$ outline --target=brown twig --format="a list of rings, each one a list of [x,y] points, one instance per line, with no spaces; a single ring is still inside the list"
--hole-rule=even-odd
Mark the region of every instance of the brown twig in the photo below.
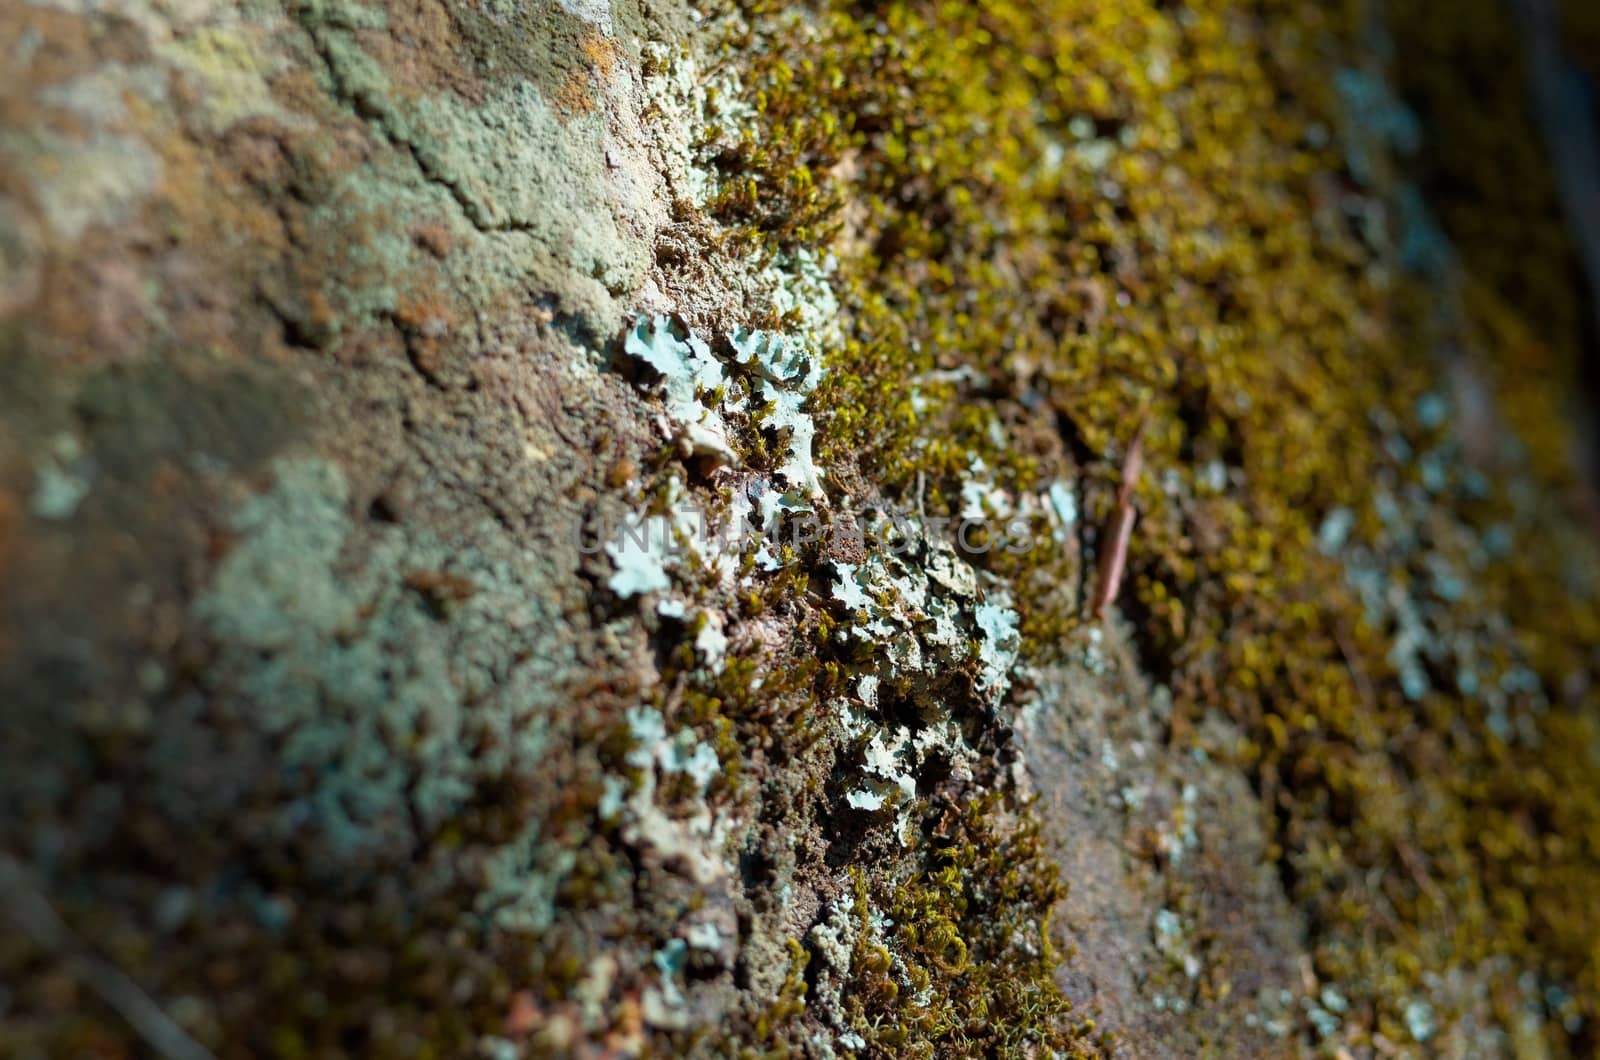
[[[1128,549],[1137,512],[1133,502],[1134,492],[1142,472],[1143,456],[1143,438],[1148,416],[1147,411],[1142,414],[1125,456],[1114,510],[1104,535],[1096,587],[1091,609],[1095,617],[1101,616],[1105,608],[1116,599],[1125,570]]]
[[[22,865],[8,855],[0,854],[0,896],[14,925],[43,949],[56,955],[111,1008],[122,1016],[155,1054],[166,1060],[215,1060],[213,1054],[186,1033],[126,973],[94,952],[62,922],[43,893],[34,886]]]

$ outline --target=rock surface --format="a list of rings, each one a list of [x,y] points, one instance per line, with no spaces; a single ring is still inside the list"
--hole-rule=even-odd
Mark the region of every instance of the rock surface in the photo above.
[[[693,6],[675,1],[31,0],[0,6],[0,895],[0,1054],[8,1056],[1589,1056],[1600,1014],[1600,564],[1593,497],[1575,454],[1584,305],[1575,252],[1536,130],[1518,121],[1534,89],[1500,4],[1416,1],[1336,14],[1310,3]],[[1089,615],[1123,476],[1137,512],[1122,592],[1104,620]],[[1440,86],[1461,63],[1512,71],[1455,111]]]

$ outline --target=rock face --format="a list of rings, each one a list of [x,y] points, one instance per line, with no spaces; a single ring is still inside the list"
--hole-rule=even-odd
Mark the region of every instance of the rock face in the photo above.
[[[1600,521],[1573,442],[1585,312],[1575,251],[1530,110],[1539,84],[1501,4],[1413,1],[1342,15],[1310,2],[692,5],[649,0],[18,1],[0,7],[0,895],[0,1054],[8,1056],[1590,1056],[1600,1013]],[[1090,615],[1123,479],[1137,515],[1118,601]],[[1448,70],[1495,71],[1456,110]]]

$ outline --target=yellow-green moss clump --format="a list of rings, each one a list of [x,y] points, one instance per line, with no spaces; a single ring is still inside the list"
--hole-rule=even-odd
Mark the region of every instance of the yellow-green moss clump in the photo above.
[[[1224,710],[1249,737],[1237,756],[1259,790],[1281,876],[1310,926],[1316,973],[1352,999],[1343,1041],[1367,1046],[1446,1036],[1468,1002],[1451,993],[1463,975],[1486,987],[1494,1023],[1563,1052],[1584,1052],[1600,988],[1600,776],[1593,692],[1600,635],[1594,546],[1578,514],[1561,412],[1577,356],[1569,254],[1514,87],[1464,112],[1444,92],[1467,35],[1483,68],[1499,69],[1518,45],[1480,6],[1402,5],[1395,39],[1353,5],[1054,1],[1046,3],[754,6],[729,52],[760,115],[753,132],[713,136],[724,183],[711,212],[763,252],[832,251],[847,337],[817,395],[820,461],[840,484],[875,483],[889,498],[949,512],[978,458],[1000,487],[1019,492],[1063,476],[1079,483],[1085,525],[1103,525],[1125,443],[1146,415],[1144,474],[1123,609],[1134,620],[1146,665],[1177,694],[1176,742],[1202,710]],[[941,846],[922,874],[871,898],[893,919],[928,925],[860,956],[846,1002],[886,1027],[881,1052],[913,1039],[963,1042],[988,1003],[1053,1014],[1042,958],[1013,967],[975,946],[963,898],[988,893],[985,919],[1049,906],[1049,888],[996,886],[1000,865]],[[1049,542],[1020,561],[993,562],[1021,586],[1028,655],[1047,661],[1082,604],[1045,587],[1078,567]],[[888,960],[915,962],[933,979],[984,974],[999,985],[954,989],[945,1015],[910,1017],[872,984]],[[1410,166],[1425,156],[1453,180],[1422,197]],[[1426,128],[1392,93],[1390,64],[1425,104]]]

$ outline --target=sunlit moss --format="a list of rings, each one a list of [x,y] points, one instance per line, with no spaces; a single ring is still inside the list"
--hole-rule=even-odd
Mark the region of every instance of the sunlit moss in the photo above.
[[[1590,753],[1597,622],[1591,586],[1569,593],[1561,572],[1593,571],[1593,552],[1562,500],[1572,480],[1560,407],[1577,352],[1565,247],[1546,189],[1509,190],[1490,137],[1515,143],[1522,174],[1541,164],[1510,89],[1482,115],[1452,114],[1483,132],[1430,154],[1453,173],[1470,150],[1475,194],[1444,199],[1444,225],[1467,251],[1466,311],[1440,313],[1440,279],[1408,272],[1400,241],[1411,161],[1396,129],[1373,128],[1338,86],[1383,85],[1382,60],[1356,10],[1293,2],[1111,5],[1063,0],[1046,4],[819,4],[801,13],[751,6],[740,47],[761,123],[721,157],[729,180],[709,209],[751,248],[828,247],[836,252],[848,337],[818,395],[822,463],[854,467],[890,497],[948,509],[976,455],[1018,492],[1068,468],[1085,482],[1084,521],[1092,528],[1108,515],[1121,451],[1145,413],[1147,462],[1124,608],[1135,621],[1147,666],[1174,685],[1182,719],[1220,707],[1246,730],[1240,761],[1261,791],[1282,878],[1314,924],[1318,970],[1373,1006],[1368,1032],[1405,1040],[1407,1001],[1430,976],[1509,956],[1501,986],[1526,970],[1566,987],[1582,1017],[1593,1018],[1600,883],[1600,798]],[[1445,444],[1417,407],[1474,363],[1502,409],[1496,429],[1523,437],[1527,460],[1482,471],[1487,486],[1448,489],[1404,514],[1424,535],[1440,519],[1460,542],[1508,525],[1508,554],[1474,567],[1465,596],[1427,599],[1428,612],[1504,672],[1523,658],[1553,703],[1529,719],[1537,740],[1499,739],[1486,712],[1438,674],[1418,693],[1393,662],[1394,631],[1364,611],[1346,562],[1315,547],[1324,516],[1350,509],[1357,543],[1382,537],[1374,483],[1401,491],[1434,472],[1413,458]],[[1044,988],[1041,968],[993,969],[944,903],[989,884],[999,867],[959,857],[953,874],[898,888],[891,900],[952,937],[891,939],[900,960]],[[1434,33],[1438,51],[1405,53],[1400,86],[1427,93],[1457,82],[1458,38],[1471,34],[1486,64],[1508,60],[1515,41],[1478,15],[1420,14],[1425,3],[1400,12],[1401,44]],[[1073,563],[1058,547],[992,562],[1022,587],[1029,653],[1044,658],[1078,618],[1059,593],[1030,590]],[[1435,543],[1396,559],[1384,574],[1399,591],[1424,593],[1430,555],[1471,568],[1464,545]],[[870,989],[875,959],[864,952],[860,1007],[900,1016],[894,1048],[931,1033],[897,996]],[[1060,438],[1040,453],[1018,445],[1018,431],[1043,424]],[[960,1035],[969,995],[930,1021]],[[1550,272],[1506,282],[1503,269],[1526,258]],[[1548,1040],[1571,1048],[1560,1014],[1550,1011]],[[1456,448],[1451,481],[1479,472]],[[1456,432],[1477,430],[1458,394]],[[1512,495],[1503,483],[1516,475],[1541,486]],[[1507,206],[1543,195],[1527,213]],[[1373,903],[1393,912],[1374,927]]]

